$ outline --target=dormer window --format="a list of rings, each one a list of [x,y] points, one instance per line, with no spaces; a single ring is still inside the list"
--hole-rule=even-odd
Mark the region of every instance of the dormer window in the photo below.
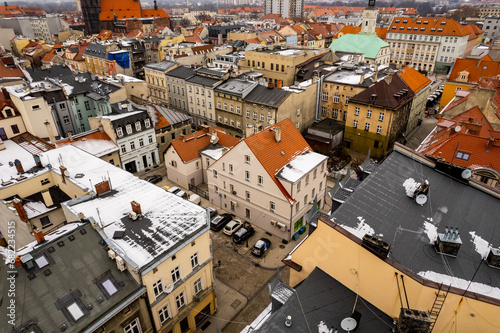
[[[122,137],[123,136],[123,132],[122,127],[117,127],[116,132],[118,137]]]
[[[145,120],[145,126],[146,128],[150,128],[151,124],[151,122],[149,118]]]
[[[463,160],[468,161],[470,157],[470,154],[465,152],[460,152],[459,150],[456,154],[456,158],[459,159]]]
[[[12,109],[5,109],[6,118],[7,117],[11,117],[13,116]]]
[[[127,124],[126,126],[126,130],[127,134],[132,134],[132,126],[131,124]]]
[[[137,121],[135,124],[136,131],[140,131],[141,129],[141,125],[140,121]]]

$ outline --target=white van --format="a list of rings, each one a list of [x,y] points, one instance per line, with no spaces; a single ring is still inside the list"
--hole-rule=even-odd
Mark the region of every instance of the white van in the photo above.
[[[186,199],[187,197],[186,193],[184,192],[186,191],[180,190],[174,194],[181,198]]]
[[[192,194],[189,198],[188,200],[193,203],[196,204],[200,205],[201,201],[201,197],[200,196],[196,194]]]

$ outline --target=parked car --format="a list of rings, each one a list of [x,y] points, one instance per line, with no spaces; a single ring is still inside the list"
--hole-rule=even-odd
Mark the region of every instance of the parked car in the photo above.
[[[210,222],[212,222],[215,218],[216,216],[217,218],[217,210],[215,208],[211,207],[207,207],[206,210],[208,211],[209,215]]]
[[[269,239],[265,238],[262,238],[258,240],[252,249],[252,254],[258,257],[260,257],[269,249],[271,245],[271,241]]]
[[[241,227],[243,223],[239,220],[237,219],[235,219],[231,221],[225,226],[223,231],[225,235],[231,236]]]
[[[198,206],[201,202],[201,198],[200,196],[196,194],[192,194],[189,198],[188,201],[193,202],[191,203],[198,204]]]
[[[162,188],[166,191],[168,191],[170,188],[170,186],[163,186]]]
[[[233,236],[233,240],[236,244],[240,244],[255,234],[255,229],[247,223],[245,223],[245,225],[240,228],[235,232]]]
[[[173,194],[175,194],[181,190],[177,187],[175,186],[170,188],[166,191]]]
[[[181,190],[180,190],[176,192],[175,195],[184,199],[188,198],[187,197],[187,195],[185,191]]]
[[[213,219],[211,222],[211,229],[215,231],[219,231],[225,227],[232,219],[234,217],[230,214],[226,213],[225,214],[219,215],[214,218]]]
[[[161,181],[162,180],[162,176],[160,175],[150,175],[152,176],[148,176],[143,180],[145,180],[149,182],[155,184]]]

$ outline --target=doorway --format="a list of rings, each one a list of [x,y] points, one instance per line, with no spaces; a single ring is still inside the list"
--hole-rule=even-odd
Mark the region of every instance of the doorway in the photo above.
[[[129,172],[134,173],[138,170],[137,169],[135,161],[131,161],[131,162],[125,164],[125,170]]]

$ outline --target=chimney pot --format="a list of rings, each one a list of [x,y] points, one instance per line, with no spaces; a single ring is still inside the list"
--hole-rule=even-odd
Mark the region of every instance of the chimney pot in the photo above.
[[[23,201],[18,198],[14,198],[13,201],[14,206],[21,221],[26,222],[26,223],[29,221],[27,215],[27,214],[22,203],[22,202]]]
[[[39,156],[37,155],[32,156],[34,157],[35,163],[38,168],[43,168],[43,165]]]
[[[23,173],[24,171],[21,161],[19,159],[15,159],[14,163],[18,174]]]
[[[68,139],[71,141],[73,141],[73,139],[72,132],[70,131],[66,134],[68,135]]]
[[[142,212],[140,204],[134,200],[135,201],[131,201],[131,203],[132,211],[139,215],[142,215]]]
[[[42,231],[41,231],[37,228],[34,225],[33,227],[33,232],[36,240],[38,244],[45,242],[45,239]]]
[[[275,139],[277,143],[281,142],[281,127],[277,126],[279,127],[275,127],[274,132],[275,130]]]

